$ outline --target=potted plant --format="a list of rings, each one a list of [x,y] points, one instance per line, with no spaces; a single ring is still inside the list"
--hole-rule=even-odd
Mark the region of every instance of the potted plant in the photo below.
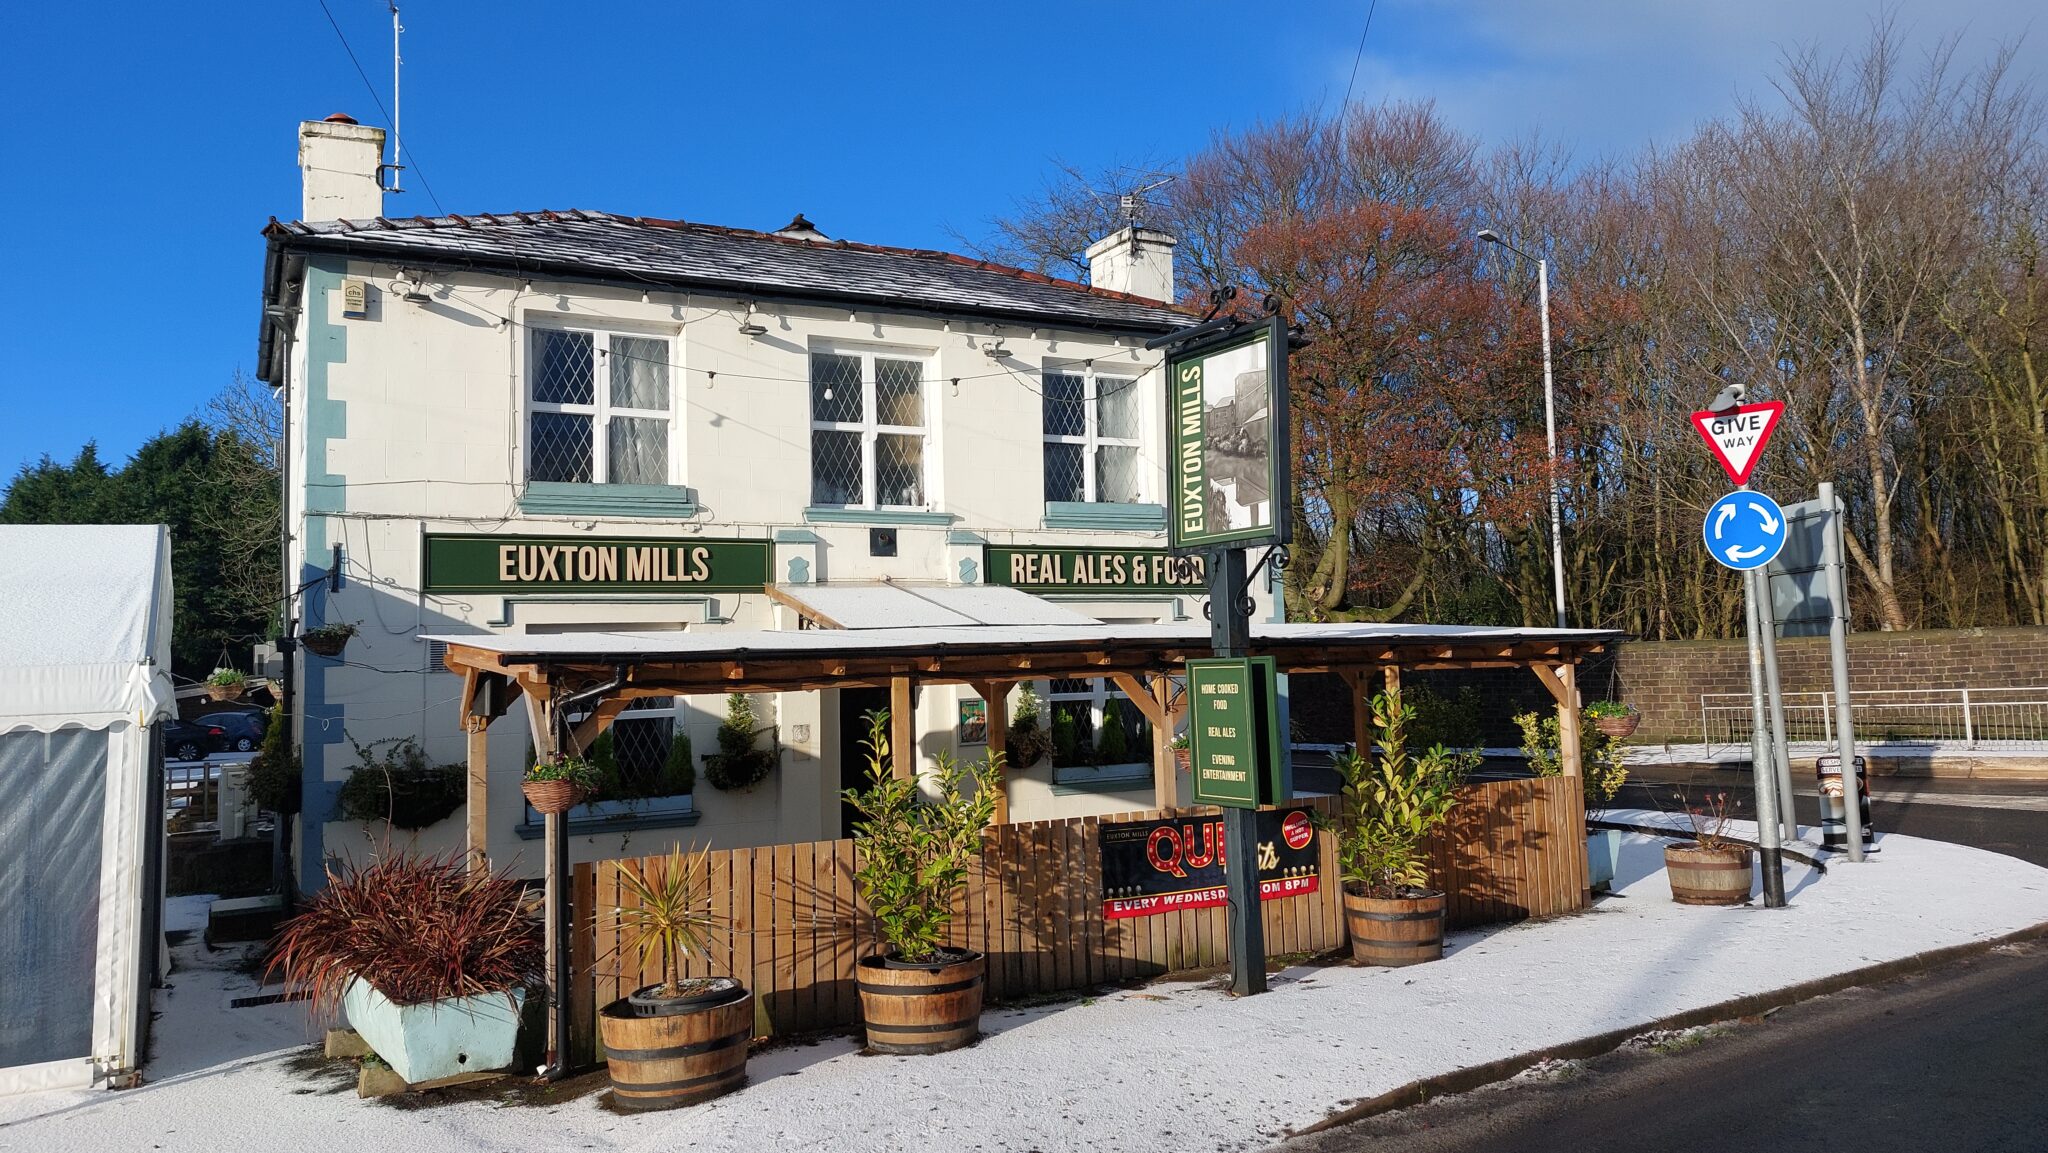
[[[742,693],[732,693],[727,696],[727,715],[717,733],[718,751],[705,756],[705,777],[713,786],[725,791],[744,791],[765,779],[779,761],[779,749],[773,747],[766,749],[756,748],[756,741],[762,733],[772,732],[773,726],[757,728],[751,697]]]
[[[1170,742],[1176,773],[1191,773],[1191,757],[1190,736],[1184,731]]]
[[[1370,701],[1381,754],[1375,761],[1355,750],[1334,759],[1345,781],[1339,813],[1339,858],[1344,882],[1342,895],[1355,959],[1368,965],[1405,966],[1442,957],[1446,901],[1444,892],[1430,888],[1426,840],[1444,823],[1457,800],[1456,791],[1478,759],[1476,752],[1453,752],[1439,744],[1418,757],[1410,757],[1405,745],[1407,724],[1414,718],[1414,707],[1402,704],[1398,690],[1377,695]]]
[[[331,1013],[337,1006],[375,1054],[409,1085],[510,1067],[527,988],[538,982],[542,964],[542,932],[528,908],[522,882],[508,875],[474,871],[457,855],[426,857],[404,853],[378,858],[363,867],[344,862],[329,865],[325,887],[304,901],[298,914],[281,925],[272,947],[269,971],[310,994],[315,1013]]]
[[[1000,785],[1001,754],[965,765],[944,752],[923,783],[929,796],[921,801],[919,782],[912,776],[897,778],[889,766],[888,713],[868,713],[869,785],[845,793],[862,818],[855,825],[857,891],[873,917],[882,952],[859,961],[857,982],[870,1050],[893,1054],[937,1053],[965,1046],[978,1036],[986,962],[985,954],[945,946],[954,899],[966,883],[970,864],[980,853]]]
[[[414,738],[394,738],[362,744],[349,737],[359,761],[337,794],[337,806],[342,817],[359,822],[386,821],[394,828],[413,830],[425,829],[447,818],[465,803],[467,786],[466,768],[458,765],[433,765]]]
[[[339,657],[348,641],[359,632],[355,624],[343,622],[323,625],[302,631],[299,639],[306,649],[321,656],[332,658]]]
[[[598,1019],[616,1107],[631,1111],[657,1110],[693,1103],[732,1091],[744,1083],[754,1013],[751,993],[732,977],[683,977],[683,965],[692,952],[709,959],[706,939],[717,926],[708,910],[710,878],[708,848],[689,855],[678,845],[666,857],[620,865],[621,887],[630,902],[618,908],[621,936],[618,955],[633,954],[642,973],[652,964],[662,979],[602,1007]]]
[[[549,760],[539,760],[527,770],[522,781],[522,790],[529,804],[540,814],[549,815],[564,813],[580,804],[599,787],[600,775],[596,767],[589,761],[579,757],[563,755]]]
[[[1681,904],[1731,906],[1748,902],[1755,874],[1751,848],[1725,835],[1729,819],[1727,791],[1706,793],[1704,808],[1691,806],[1681,792],[1677,797],[1693,829],[1693,841],[1665,847],[1665,861],[1673,899]]]
[[[216,667],[204,682],[207,693],[212,700],[224,702],[240,699],[244,695],[246,684],[245,675],[238,670],[231,667]]]
[[[1614,740],[1622,740],[1631,736],[1639,726],[1640,716],[1633,708],[1622,702],[1610,700],[1594,701],[1585,707],[1584,714],[1601,733]]]
[[[1053,753],[1053,736],[1041,723],[1041,707],[1039,698],[1028,681],[1021,685],[1015,714],[1009,726],[1006,755],[1009,763],[1018,768],[1031,768]]]
[[[1587,823],[1588,888],[1596,892],[1611,888],[1624,835],[1619,829],[1597,829],[1592,826],[1593,817],[1610,805],[1630,774],[1623,760],[1623,745],[1597,728],[1582,745],[1581,780]],[[1522,752],[1532,772],[1539,777],[1561,776],[1563,767],[1559,752],[1559,723],[1555,713],[1524,712],[1512,718],[1522,734]],[[1582,715],[1591,719],[1591,706]]]

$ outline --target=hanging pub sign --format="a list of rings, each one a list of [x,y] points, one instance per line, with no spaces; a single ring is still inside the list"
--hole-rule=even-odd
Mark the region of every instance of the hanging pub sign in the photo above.
[[[1220,816],[1099,824],[1098,840],[1102,866],[1105,919],[1155,915],[1179,910],[1217,907],[1227,904],[1223,822]],[[1320,871],[1316,829],[1308,812],[1301,810],[1267,810],[1257,813],[1258,873],[1261,900],[1273,900],[1318,892]]]
[[[1187,661],[1188,731],[1194,800],[1198,803],[1253,809],[1278,797],[1279,745],[1276,666],[1272,657],[1195,659]]]
[[[1287,332],[1283,317],[1275,316],[1247,332],[1241,328],[1219,339],[1192,343],[1168,357],[1169,501],[1169,543],[1175,550],[1288,542],[1291,535],[1291,474],[1288,451]]]
[[[1199,594],[1206,591],[1206,568],[1200,556],[1175,557],[1162,549],[1091,549],[988,546],[983,553],[988,583],[1039,593],[1097,593],[1154,592]]]
[[[770,543],[764,540],[711,539],[552,537],[449,534],[428,534],[424,541],[424,592],[440,594],[513,594],[534,592],[617,593],[672,592],[758,592],[766,585],[770,566]]]

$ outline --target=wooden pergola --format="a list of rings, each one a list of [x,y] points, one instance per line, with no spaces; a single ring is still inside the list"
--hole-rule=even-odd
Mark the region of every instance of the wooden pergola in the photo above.
[[[446,643],[446,666],[464,677],[460,706],[467,742],[467,849],[472,868],[488,868],[488,725],[523,700],[538,757],[585,750],[638,698],[886,687],[890,692],[891,748],[916,749],[913,692],[918,684],[967,684],[986,702],[989,753],[1003,753],[1008,729],[1006,693],[1017,682],[1055,678],[1104,678],[1115,684],[1152,724],[1155,808],[1174,808],[1180,801],[1170,744],[1181,707],[1171,685],[1187,661],[1213,652],[1207,624],[1039,624],[920,628],[834,628],[806,616],[803,629],[763,631],[453,635],[426,638]],[[1561,766],[1568,777],[1582,772],[1576,666],[1620,636],[1611,631],[1354,624],[1269,624],[1253,626],[1248,655],[1273,657],[1282,673],[1335,673],[1350,686],[1357,747],[1371,745],[1369,699],[1375,677],[1396,688],[1402,670],[1529,668],[1558,703]],[[567,1023],[567,831],[562,816],[545,818],[548,979],[551,998],[549,1068],[559,1068]],[[898,755],[892,769],[901,778],[915,772],[916,756]],[[1008,823],[1007,787],[997,804],[996,821]]]

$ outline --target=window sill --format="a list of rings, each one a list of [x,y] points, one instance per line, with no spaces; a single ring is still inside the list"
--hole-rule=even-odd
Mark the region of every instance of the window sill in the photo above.
[[[646,829],[693,826],[701,820],[701,813],[696,811],[691,796],[613,801],[597,801],[578,806],[566,814],[567,832],[573,835],[599,834]],[[527,819],[514,828],[516,833],[523,841],[541,839],[545,832],[544,822],[528,808]]]
[[[1049,529],[1089,529],[1154,532],[1164,531],[1166,527],[1166,510],[1164,505],[1150,504],[1094,502],[1049,502],[1045,504],[1044,526]]]
[[[1150,764],[1137,763],[1102,767],[1094,772],[1082,772],[1075,769],[1055,769],[1051,792],[1057,796],[1065,796],[1109,792],[1119,792],[1152,788],[1153,776]],[[1070,772],[1072,776],[1061,776]]]
[[[646,516],[683,518],[697,515],[698,508],[693,491],[686,486],[664,485],[593,484],[557,482],[530,482],[520,496],[519,507],[522,512],[533,514]]]
[[[847,508],[834,506],[811,506],[804,509],[804,520],[809,523],[935,526],[950,526],[957,518],[950,513],[904,510]]]

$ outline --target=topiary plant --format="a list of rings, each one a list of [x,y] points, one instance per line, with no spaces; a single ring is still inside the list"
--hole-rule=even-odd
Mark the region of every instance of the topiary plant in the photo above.
[[[779,759],[779,749],[758,749],[755,744],[757,737],[769,729],[757,729],[750,696],[734,692],[727,697],[727,715],[717,734],[719,751],[706,757],[706,779],[715,787],[725,791],[741,791],[752,787],[767,777]]]
[[[1125,730],[1120,701],[1112,698],[1105,703],[1102,730],[1096,748],[1098,764],[1119,765],[1129,761],[1128,736]]]
[[[1041,703],[1029,682],[1023,682],[1021,686],[1015,714],[1008,728],[1007,760],[1010,765],[1020,768],[1028,768],[1042,761],[1054,751],[1053,735],[1041,724]]]
[[[678,721],[675,726],[675,733],[661,771],[659,782],[664,797],[686,795],[693,792],[697,776],[692,743],[684,726]]]
[[[259,749],[248,770],[249,793],[259,809],[282,815],[296,814],[301,807],[302,777],[300,762],[292,754],[281,701],[269,710],[268,723]]]

